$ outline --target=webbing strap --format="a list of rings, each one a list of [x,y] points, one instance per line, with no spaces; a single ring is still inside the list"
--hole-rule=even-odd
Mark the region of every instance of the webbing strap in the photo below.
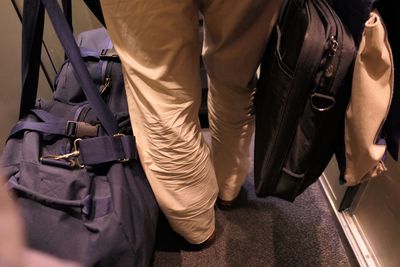
[[[42,0],[58,37],[71,63],[74,68],[76,77],[81,85],[86,97],[106,131],[110,135],[117,134],[118,130],[117,123],[112,113],[102,99],[95,85],[92,80],[88,71],[80,55],[80,52],[73,35],[69,27],[57,2],[53,0]]]
[[[124,136],[125,135],[112,136],[114,137],[106,136],[84,139],[80,140],[78,144],[78,149],[80,153],[79,162],[83,165],[96,165],[102,163],[121,161],[121,162],[130,160],[134,159],[138,159],[135,141],[135,137],[130,135]]]
[[[66,123],[64,122],[48,122],[50,123],[42,122],[18,122],[12,129],[10,133],[9,138],[11,138],[17,134],[21,132],[29,130],[48,134],[63,135],[67,134],[66,133]]]
[[[51,0],[24,0],[24,6],[23,29],[23,52],[22,77],[23,91],[21,100],[20,117],[27,115],[30,109],[34,108],[37,90],[40,60],[41,42],[43,34],[44,20],[44,11],[42,3],[47,11],[56,33],[75,71],[75,75],[81,86],[90,105],[108,134],[113,135],[117,134],[118,130],[117,123],[112,113],[102,99],[95,85],[90,77],[89,73],[82,59],[73,35],[57,1]]]

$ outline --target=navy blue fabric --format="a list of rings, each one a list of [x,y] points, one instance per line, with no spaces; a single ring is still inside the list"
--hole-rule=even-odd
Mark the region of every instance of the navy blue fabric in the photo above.
[[[1,155],[0,165],[3,172],[15,194],[26,229],[26,240],[32,248],[66,259],[78,262],[85,266],[150,266],[153,253],[159,208],[138,157],[130,122],[120,62],[99,56],[103,49],[108,49],[112,45],[105,28],[82,32],[77,38],[76,43],[62,13],[57,0],[25,0],[24,13],[24,50],[23,80],[26,109],[21,111],[21,117],[14,131],[24,133],[10,136]],[[41,34],[35,35],[43,26],[44,9],[41,3],[45,3],[52,21],[69,57],[58,71],[52,100],[36,100],[37,80],[40,54]],[[83,48],[78,51],[77,44]],[[75,137],[82,134],[82,138]]]
[[[22,50],[22,90],[20,112],[20,119],[24,116],[34,107],[36,98],[38,82],[41,50],[41,46],[44,24],[44,13],[43,4],[46,8],[54,28],[64,48],[66,53],[75,69],[76,75],[88,100],[91,104],[103,126],[108,134],[112,135],[117,133],[117,126],[113,116],[109,109],[99,95],[97,90],[80,56],[80,53],[68,24],[63,18],[63,14],[57,2],[49,0],[42,0],[43,5],[35,1],[24,0],[24,14]]]
[[[93,137],[98,135],[98,128],[95,126],[89,124],[85,124],[86,130],[81,130],[82,133],[78,132],[78,127],[83,127],[79,124],[84,124],[83,122],[66,121],[56,122],[40,122],[20,121],[13,127],[10,133],[8,138],[11,138],[20,133],[27,131],[27,130],[39,132],[45,134],[51,134],[64,136],[69,137],[79,137],[77,138],[86,137]],[[120,153],[123,154],[123,152]]]
[[[100,54],[96,51],[94,51],[90,49],[84,47],[80,47],[80,53],[82,58],[90,57],[95,58],[99,60],[100,60]]]
[[[98,132],[98,127],[87,123],[76,121],[71,121],[61,117],[56,116],[44,110],[38,109],[34,109],[30,111],[32,113],[41,120],[41,122],[23,121],[19,121],[12,129],[10,133],[8,139],[22,132],[29,130],[47,134],[52,134],[65,136],[72,137],[88,137],[97,136]],[[86,129],[82,133],[86,135],[81,135],[78,131],[78,127],[82,127],[83,123]]]
[[[34,114],[43,121],[46,122],[62,122],[64,121],[63,118],[56,116],[44,110],[38,109],[33,109],[29,111]]]
[[[27,130],[35,131],[48,134],[65,135],[66,135],[66,122],[56,123],[58,122],[47,122],[49,123],[43,122],[18,122],[12,129],[10,133],[8,138],[14,137],[17,134],[23,132]]]
[[[63,19],[63,15],[58,3],[52,0],[41,0],[46,9],[58,37],[63,47],[75,70],[76,77],[82,86],[85,95],[106,131],[110,135],[118,134],[118,127],[111,112],[98,93],[97,89],[92,80],[88,71],[81,58],[80,53],[72,33],[68,26],[67,22]]]
[[[76,207],[80,208],[85,215],[93,214],[92,217],[97,218],[104,216],[112,211],[112,200],[111,196],[104,197],[98,198],[93,198],[89,195],[87,195],[81,199],[77,200],[61,200],[57,198],[53,198],[39,193],[31,190],[28,188],[20,185],[14,176],[7,182],[9,188],[20,192],[24,194],[30,195],[30,197],[40,202],[45,205],[50,206],[58,206],[56,207],[64,206],[69,208],[72,207]]]
[[[8,138],[10,138],[19,133],[27,130],[31,130],[49,134],[66,135],[66,126],[67,122],[62,118],[56,116],[46,111],[38,109],[33,109],[29,111],[36,115],[42,122],[20,121],[13,127]]]
[[[135,159],[138,159],[138,155],[136,149],[135,139],[134,136],[115,136],[111,137],[107,136],[103,136],[101,137],[82,139],[79,143],[80,159],[80,163],[84,165],[96,165],[102,163],[120,161]]]
[[[18,183],[15,177],[13,177],[7,181],[10,188],[21,192],[25,194],[30,195],[31,198],[36,200],[47,205],[53,205],[71,207],[78,207],[86,210],[87,211],[89,210],[88,203],[89,203],[86,199],[91,197],[89,195],[84,197],[83,199],[75,200],[61,200],[57,198],[50,197],[40,193],[34,191],[29,189],[29,188],[23,186]]]

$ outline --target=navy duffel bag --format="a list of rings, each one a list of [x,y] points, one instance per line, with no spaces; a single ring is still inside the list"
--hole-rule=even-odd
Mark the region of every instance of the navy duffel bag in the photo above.
[[[29,246],[62,258],[79,262],[86,266],[151,266],[158,215],[158,207],[146,177],[140,164],[130,123],[120,63],[105,29],[99,29],[86,32],[77,37],[78,47],[59,6],[55,0],[25,0],[24,5],[23,23],[22,88],[20,119],[11,132],[2,155],[1,166],[8,180],[8,185],[15,194],[24,219]],[[53,100],[36,100],[44,19],[45,7],[68,58],[57,75]]]

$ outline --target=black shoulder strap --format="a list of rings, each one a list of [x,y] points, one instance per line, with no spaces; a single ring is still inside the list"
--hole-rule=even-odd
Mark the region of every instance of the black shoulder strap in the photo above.
[[[84,0],[84,1],[86,5],[91,11],[103,26],[106,27],[104,18],[99,0]],[[65,16],[66,17],[68,22],[72,30],[72,4],[71,0],[62,0],[63,8]]]
[[[91,11],[96,17],[105,28],[106,26],[104,18],[99,0],[84,0],[85,4],[88,6]]]
[[[64,15],[73,33],[72,15],[72,5],[71,0],[62,0],[62,4]]]
[[[22,26],[22,51],[21,80],[22,89],[20,105],[20,118],[26,115],[30,109],[34,108],[36,99],[40,66],[41,52],[41,47],[43,35],[44,23],[44,9],[40,1],[24,0]]]

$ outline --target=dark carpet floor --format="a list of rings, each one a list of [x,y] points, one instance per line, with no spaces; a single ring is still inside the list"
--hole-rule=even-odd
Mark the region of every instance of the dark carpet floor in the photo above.
[[[215,243],[206,249],[199,251],[190,251],[182,250],[176,237],[165,224],[160,228],[153,266],[239,266],[358,266],[357,262],[331,208],[319,182],[315,183],[310,187],[292,203],[271,197],[265,198],[257,198],[254,193],[253,174],[250,172],[239,196],[236,208],[229,210],[221,210],[216,207],[216,221],[217,237]]]

